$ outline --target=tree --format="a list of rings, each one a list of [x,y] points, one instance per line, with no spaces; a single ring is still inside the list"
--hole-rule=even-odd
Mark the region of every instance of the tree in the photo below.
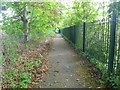
[[[17,34],[18,37],[18,34],[23,37],[23,40],[21,40],[25,43],[26,41],[27,43],[28,37],[32,35],[33,37],[36,36],[34,37],[39,37],[38,35],[42,36],[39,34],[45,35],[43,34],[47,33],[47,30],[51,30],[57,27],[59,25],[57,25],[60,21],[61,16],[61,12],[60,9],[64,7],[63,6],[61,3],[55,2],[30,2],[32,3],[28,2],[8,2],[4,4],[13,12],[13,16],[11,17],[6,17],[6,15],[4,15],[4,22],[3,29],[7,31],[9,34],[10,35],[12,34],[10,33]],[[9,28],[9,32],[8,30]]]

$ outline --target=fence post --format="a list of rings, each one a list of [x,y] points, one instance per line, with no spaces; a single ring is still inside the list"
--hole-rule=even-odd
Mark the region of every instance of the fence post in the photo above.
[[[76,33],[75,26],[77,25],[74,25],[73,29],[74,27],[74,32],[73,30],[74,34],[73,40],[74,46],[75,48],[75,39],[76,41],[75,35],[75,31]]]
[[[83,52],[85,52],[85,37],[86,33],[85,35],[86,27],[86,23],[84,21],[83,26]]]
[[[76,48],[76,24],[74,27],[74,42]]]
[[[112,19],[110,29],[110,40],[109,51],[109,55],[108,68],[108,74],[113,73],[114,70],[113,65],[114,57],[115,45],[115,41],[116,27],[116,14],[114,10],[113,9]]]

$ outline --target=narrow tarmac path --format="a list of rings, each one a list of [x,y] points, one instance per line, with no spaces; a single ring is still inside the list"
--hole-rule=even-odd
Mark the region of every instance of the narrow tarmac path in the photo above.
[[[72,47],[71,49],[71,47],[60,35],[56,35],[53,39],[53,43],[51,52],[49,54],[48,61],[47,65],[48,63],[48,68],[49,68],[47,73],[44,76],[37,86],[37,87],[42,88],[83,88],[92,87],[96,87],[96,84],[92,78],[90,78],[89,73],[88,73],[86,68],[85,68],[77,54],[74,51]]]

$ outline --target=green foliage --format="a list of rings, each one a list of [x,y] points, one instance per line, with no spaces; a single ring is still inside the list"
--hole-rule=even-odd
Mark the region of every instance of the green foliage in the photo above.
[[[107,77],[108,80],[114,88],[120,88],[120,76],[115,75],[111,75],[108,79]]]
[[[96,60],[98,59],[91,57],[88,53],[84,52],[86,53],[83,52],[80,52],[80,56],[81,54],[84,58],[85,57],[90,60],[91,63],[95,65],[95,67],[99,69],[102,73],[105,73],[107,70],[107,65],[105,64],[104,66],[103,64],[100,60]]]
[[[64,18],[65,18],[63,22],[64,22],[64,27],[69,26],[70,26],[80,23],[84,22],[88,21],[86,22],[91,22],[97,20],[98,18],[96,17],[100,16],[98,14],[99,10],[94,7],[97,3],[93,2],[89,2],[88,0],[84,1],[78,0],[76,1],[75,2],[74,0],[73,5],[71,5],[65,9],[67,11],[65,12],[64,13],[63,19]]]
[[[3,42],[4,43],[4,47],[5,51],[4,49],[5,53],[5,59],[8,59],[9,57],[9,60],[15,62],[17,60],[18,56],[18,45],[16,41],[11,38],[6,37]]]
[[[2,13],[3,19],[2,31],[3,29],[7,35],[6,39],[4,40],[5,50],[4,63],[8,68],[7,70],[5,67],[5,71],[3,79],[3,84],[5,88],[28,88],[29,84],[30,83],[32,78],[31,74],[31,70],[40,66],[41,65],[41,61],[44,57],[40,54],[39,58],[31,59],[27,60],[22,58],[21,53],[24,53],[19,50],[23,48],[27,50],[28,50],[33,47],[43,39],[54,35],[54,31],[53,30],[59,26],[58,24],[60,23],[61,15],[62,12],[61,12],[60,8],[64,8],[64,7],[61,3],[55,2],[39,2],[41,3],[35,2],[3,2],[3,5],[7,7],[12,13],[10,16],[4,13]],[[27,35],[28,42],[27,42],[24,44],[21,43],[21,42],[25,35]],[[9,84],[11,86],[6,86]],[[25,26],[26,24],[26,28]],[[31,43],[32,41],[32,45]],[[8,64],[9,62],[9,66]]]
[[[26,73],[26,72],[20,73],[19,75],[16,72],[15,73],[14,72],[10,72],[8,71],[9,73],[6,73],[6,77],[7,75],[11,75],[11,79],[10,79],[10,76],[8,77],[9,80],[12,80],[10,81],[10,87],[9,88],[28,88],[28,86],[31,80],[31,74],[30,73]],[[19,77],[20,82],[15,82],[15,81],[12,81]],[[15,70],[14,71],[15,71]],[[11,74],[12,74],[12,75]]]
[[[17,64],[13,63],[10,68],[9,66],[9,69],[5,70],[3,81],[3,85],[8,85],[6,84],[9,83],[10,85],[11,86],[7,88],[28,88],[30,81],[31,83],[32,77],[31,72],[29,71],[31,71],[35,68],[39,67],[41,64],[41,59],[36,60],[32,59],[27,62],[25,60],[17,61],[16,62],[16,63],[21,64],[21,63],[25,63],[25,66],[24,64],[21,66],[17,66],[15,65]],[[5,87],[7,86],[3,86]]]
[[[119,16],[120,14],[120,1],[116,1],[118,2],[113,2],[109,4],[109,8],[108,13],[111,13],[114,9],[115,11]]]
[[[119,76],[115,74],[111,74],[109,75],[105,73],[104,72],[103,77],[98,81],[103,85],[107,85],[107,87],[118,88],[120,88],[120,76]]]
[[[86,27],[86,34],[85,53],[81,54],[86,57],[98,68],[103,72],[106,72],[108,59],[109,37],[109,23],[104,23],[107,22],[107,11],[105,11],[105,7],[106,7],[104,3],[98,4],[94,2],[93,3],[88,0],[83,1],[77,0],[73,3],[73,5],[66,6],[60,3],[56,2],[6,2],[2,3],[11,10],[13,15],[9,16],[8,15],[3,13],[2,15],[4,20],[3,21],[2,29],[5,31],[8,36],[7,37],[4,41],[6,52],[5,51],[4,63],[9,62],[10,62],[10,66],[7,66],[11,69],[5,71],[4,79],[4,83],[10,83],[10,87],[13,88],[27,88],[31,80],[31,75],[28,71],[33,69],[34,67],[38,67],[41,65],[41,61],[42,57],[35,59],[31,59],[28,61],[26,61],[20,57],[19,46],[21,44],[22,38],[26,35],[29,42],[27,42],[25,44],[26,49],[30,49],[28,48],[33,45],[28,43],[33,42],[31,43],[42,41],[43,38],[49,37],[54,35],[55,34],[54,30],[62,28],[71,26],[77,24],[81,23],[81,25],[77,27],[75,25],[76,30],[73,31],[76,31],[76,37],[71,37],[69,36],[74,34],[71,28],[67,29],[67,31],[72,31],[69,33],[65,31],[64,33],[66,34],[67,38],[73,40],[73,38],[76,38],[75,42],[75,47],[80,50],[82,50],[82,42],[83,44],[82,37],[82,30],[83,30],[82,26],[83,22],[87,22]],[[112,86],[119,86],[119,76],[117,76],[111,75],[108,79],[108,75],[105,80],[110,82]],[[108,12],[111,13],[114,8],[119,15],[119,2],[113,2],[115,3],[109,5],[110,8]],[[19,63],[17,64],[25,63],[25,65],[16,67],[17,63]],[[97,23],[93,22],[97,20],[99,19],[102,20]],[[116,50],[116,53],[118,53],[118,50]],[[25,24],[27,26],[24,28]],[[117,56],[114,58],[118,58]],[[117,45],[116,48],[118,48]]]
[[[29,59],[27,62],[27,60],[22,58],[20,54],[19,47],[20,49],[20,46],[18,42],[11,38],[6,38],[4,41],[5,48],[5,52],[4,61],[5,68],[4,72],[6,72],[2,75],[4,76],[3,79],[3,84],[5,88],[28,88],[30,81],[31,83],[32,77],[31,73],[30,70],[31,72],[34,68],[38,68],[41,64],[41,61],[44,57],[40,54],[38,58],[34,59]],[[7,86],[7,84],[10,84],[10,86]],[[9,64],[9,65],[7,64],[8,62]]]
[[[26,18],[28,26],[28,27],[25,28],[28,29],[27,33],[29,40],[31,39],[38,40],[43,36],[45,36],[54,32],[50,32],[53,30],[57,27],[59,26],[57,25],[60,21],[61,17],[61,13],[60,8],[63,8],[63,5],[61,3],[55,2],[44,2],[38,3],[30,2],[32,3],[28,2],[7,2],[3,4],[8,8],[11,9],[13,15],[10,17],[6,15],[3,12],[4,19],[3,23],[4,25],[2,26],[3,30],[5,30],[8,35],[12,37],[14,37],[19,40],[20,39],[22,39],[24,34],[25,34],[25,30],[23,28],[24,23],[25,23],[22,18]],[[23,15],[23,12],[25,7],[27,7],[27,10],[25,15]],[[48,31],[49,30],[51,31]]]
[[[31,75],[28,73],[23,73],[21,74],[20,75],[20,81],[21,81],[18,88],[20,87],[21,88],[28,88],[28,84],[30,83],[31,79]]]

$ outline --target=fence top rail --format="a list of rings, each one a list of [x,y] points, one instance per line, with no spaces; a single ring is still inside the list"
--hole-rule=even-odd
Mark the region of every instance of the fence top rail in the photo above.
[[[98,20],[90,22],[85,22],[88,26],[90,24],[99,25],[109,23],[111,22],[111,19],[109,18],[105,20],[100,20],[102,21]],[[80,22],[82,23],[77,23],[73,25],[65,27],[66,28],[61,28],[64,29],[65,29],[73,27],[79,25],[83,25],[84,22]],[[120,22],[120,20],[117,20],[117,22]]]

